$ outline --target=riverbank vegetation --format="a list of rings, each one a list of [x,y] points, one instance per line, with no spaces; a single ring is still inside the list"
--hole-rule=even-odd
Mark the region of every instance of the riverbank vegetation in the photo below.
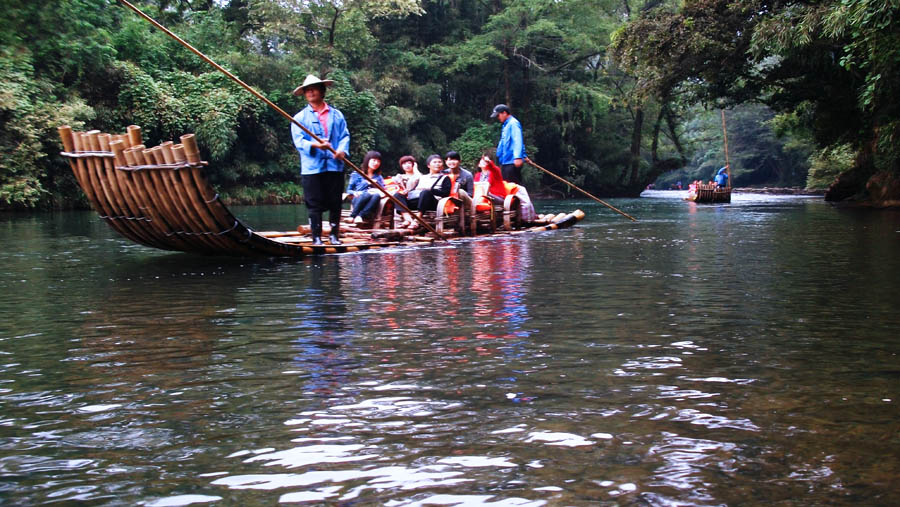
[[[471,168],[482,148],[497,144],[499,125],[486,118],[495,103],[508,103],[524,124],[529,155],[548,169],[601,196],[635,196],[652,181],[708,179],[724,161],[718,107],[727,109],[734,181],[738,185],[831,186],[830,199],[860,198],[872,176],[897,173],[896,105],[891,102],[897,82],[896,2],[830,1],[807,4],[710,0],[488,0],[151,0],[135,4],[291,113],[304,105],[291,91],[310,73],[337,81],[327,98],[347,116],[353,138],[351,157],[358,161],[366,150],[377,149],[390,161],[410,152],[422,159],[430,153],[457,149]],[[58,157],[57,125],[117,132],[132,123],[141,125],[150,144],[195,131],[210,167],[209,179],[237,202],[297,202],[298,163],[285,120],[172,40],[112,0],[9,0],[0,25],[0,208],[73,207],[86,205],[66,164]],[[567,196],[570,189],[527,167],[525,182],[539,194]]]
[[[637,79],[642,98],[677,97],[690,103],[741,104],[755,102],[765,104],[777,113],[776,122],[782,130],[809,140],[817,151],[811,157],[814,167],[809,177],[812,182],[829,182],[827,200],[866,199],[887,204],[900,202],[900,107],[896,100],[900,83],[900,4],[896,1],[866,0],[827,0],[814,2],[774,1],[689,0],[677,7],[659,6],[624,25],[614,36],[613,51],[618,62]]]

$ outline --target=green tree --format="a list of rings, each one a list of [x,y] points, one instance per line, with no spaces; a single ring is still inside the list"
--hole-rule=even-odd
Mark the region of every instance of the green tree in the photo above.
[[[820,148],[850,147],[856,152],[854,165],[832,184],[825,198],[839,200],[861,194],[869,178],[877,171],[897,172],[899,158],[896,146],[898,107],[894,99],[900,70],[900,46],[896,29],[900,3],[859,0],[834,0],[810,3],[712,0],[688,0],[678,9],[655,9],[627,25],[616,37],[617,58],[639,78],[640,86],[655,94],[671,89],[683,90],[695,101],[710,103],[722,98],[731,104],[759,100],[781,114],[801,109],[808,111],[805,125]]]
[[[57,158],[48,156],[59,152],[61,148],[56,131],[58,124],[66,123],[78,128],[93,116],[93,110],[82,101],[76,98],[63,102],[57,101],[52,93],[53,86],[51,82],[36,78],[29,58],[25,55],[12,55],[4,48],[0,53],[0,208],[34,207],[73,196],[73,180],[66,164]]]
[[[813,150],[812,145],[797,137],[789,135],[785,119],[777,117],[769,108],[756,104],[737,106],[725,112],[728,138],[730,169],[733,185],[738,187],[755,186],[806,186],[809,158]],[[658,179],[657,183],[660,188],[667,188],[678,180],[684,183],[696,180],[711,181],[718,169],[726,164],[721,111],[708,111],[698,109],[685,124],[683,138],[693,154],[685,168],[666,174]]]

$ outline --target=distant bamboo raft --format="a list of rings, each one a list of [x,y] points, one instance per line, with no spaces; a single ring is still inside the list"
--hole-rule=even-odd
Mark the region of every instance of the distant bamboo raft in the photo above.
[[[311,254],[340,253],[407,244],[421,244],[433,241],[432,237],[412,235],[410,231],[359,229],[352,223],[342,226],[342,245],[313,245],[304,231],[270,232],[256,232],[236,218],[222,203],[218,194],[204,177],[203,170],[207,163],[201,160],[194,134],[182,135],[178,144],[168,141],[151,148],[144,146],[140,126],[128,126],[126,134],[106,134],[99,131],[75,132],[68,126],[58,128],[64,150],[61,154],[68,159],[76,179],[99,216],[122,236],[142,245],[167,250],[190,252],[210,255],[303,257]],[[583,218],[584,213],[576,213],[541,216],[530,231],[566,227]]]
[[[732,189],[730,186],[726,187],[720,187],[714,183],[710,184],[696,184],[696,190],[691,190],[685,199],[691,201],[698,203],[729,203],[731,200],[731,193]]]

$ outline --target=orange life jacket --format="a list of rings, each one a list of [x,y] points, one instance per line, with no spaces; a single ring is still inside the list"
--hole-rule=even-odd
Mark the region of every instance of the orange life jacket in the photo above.
[[[458,189],[456,182],[456,177],[451,171],[448,176],[451,182],[451,186],[450,197],[457,199],[459,198]],[[457,206],[452,200],[448,200],[445,206],[444,211],[445,215],[449,215],[456,211]]]

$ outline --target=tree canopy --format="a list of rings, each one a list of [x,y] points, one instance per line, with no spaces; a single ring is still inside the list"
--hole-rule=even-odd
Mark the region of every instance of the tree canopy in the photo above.
[[[896,23],[897,1],[735,2],[720,0],[229,0],[145,0],[136,5],[291,113],[305,104],[290,93],[309,73],[336,80],[326,99],[344,112],[351,130],[353,160],[372,148],[383,152],[389,174],[400,156],[460,151],[471,168],[483,148],[496,145],[500,126],[487,117],[495,103],[507,103],[524,125],[529,155],[547,168],[590,191],[607,196],[636,196],[650,182],[681,167],[685,176],[724,162],[716,124],[705,110],[752,102],[769,106],[735,112],[747,156],[735,157],[736,182],[797,184],[812,163],[811,183],[823,184],[839,174],[863,178],[896,165]],[[296,192],[298,163],[285,120],[162,33],[112,0],[7,0],[0,35],[0,207],[68,206],[85,204],[66,165],[59,159],[55,128],[61,124],[119,132],[130,123],[140,124],[151,144],[196,131],[213,183],[234,196],[243,188],[285,188]],[[566,196],[571,190],[535,170],[525,170],[526,183],[538,193]]]
[[[626,25],[616,35],[614,45],[617,60],[637,78],[639,88],[649,95],[684,94],[688,101],[730,105],[751,102],[766,104],[782,116],[778,121],[785,126],[791,125],[795,134],[808,136],[820,151],[813,158],[824,160],[832,153],[849,150],[855,154],[849,170],[842,172],[830,187],[827,197],[836,201],[861,194],[868,179],[878,172],[898,173],[898,108],[896,100],[900,63],[899,2],[866,0],[774,1],[686,0],[680,8],[657,7]]]

